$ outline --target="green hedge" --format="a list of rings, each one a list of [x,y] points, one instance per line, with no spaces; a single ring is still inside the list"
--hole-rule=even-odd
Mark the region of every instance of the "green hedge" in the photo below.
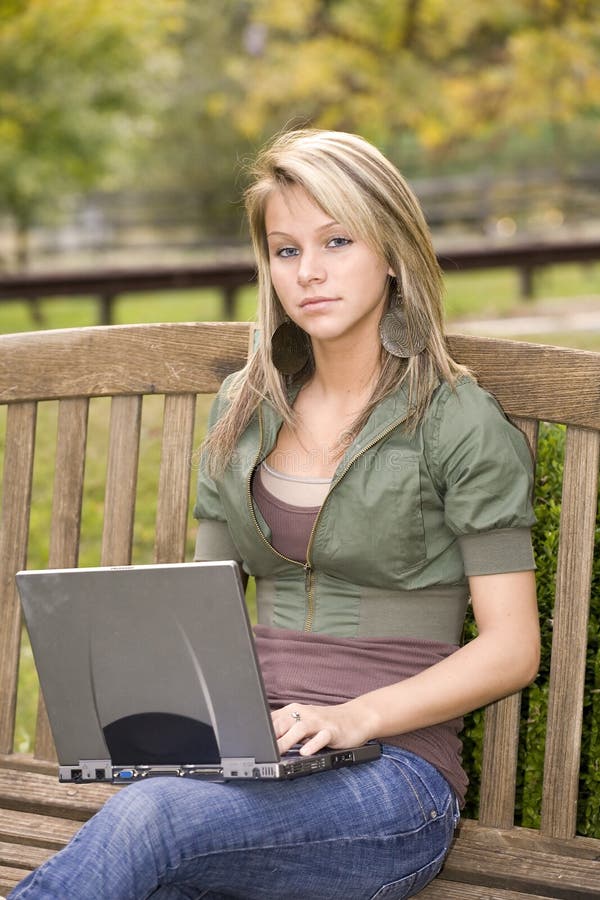
[[[523,693],[522,724],[521,728],[519,778],[517,789],[517,823],[527,827],[538,827],[540,820],[544,748],[555,581],[565,436],[565,428],[555,425],[542,425],[540,433],[536,506],[537,522],[533,534],[537,565],[538,599],[542,632],[542,660],[537,680]],[[584,730],[580,776],[580,798],[577,829],[580,834],[600,838],[600,553],[595,552],[584,705]],[[467,717],[464,735],[464,762],[471,781],[467,800],[466,816],[477,816],[481,761],[483,714],[479,711]],[[600,518],[596,519],[596,548],[600,548]],[[472,619],[467,625],[468,637],[476,633]]]

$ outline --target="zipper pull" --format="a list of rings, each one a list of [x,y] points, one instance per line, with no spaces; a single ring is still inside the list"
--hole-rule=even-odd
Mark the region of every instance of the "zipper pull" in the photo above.
[[[306,563],[304,567],[305,571],[305,588],[306,592],[309,592],[311,588],[312,572],[312,568],[310,564]]]

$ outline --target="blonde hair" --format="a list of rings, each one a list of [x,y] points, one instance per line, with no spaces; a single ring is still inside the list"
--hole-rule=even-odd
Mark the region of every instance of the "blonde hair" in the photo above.
[[[381,371],[370,400],[351,428],[352,436],[359,432],[376,405],[403,382],[407,383],[410,411],[405,426],[410,431],[417,426],[440,379],[453,383],[467,371],[452,360],[446,348],[443,326],[443,282],[430,234],[418,201],[396,168],[379,150],[359,136],[342,132],[297,129],[280,135],[260,152],[250,171],[253,179],[245,194],[246,209],[258,271],[258,311],[259,345],[244,369],[231,380],[228,409],[212,429],[202,449],[209,472],[216,474],[227,466],[239,438],[262,400],[267,399],[289,425],[294,426],[294,413],[288,397],[290,382],[305,383],[314,371],[312,359],[295,378],[283,376],[272,363],[270,341],[273,333],[286,317],[272,285],[265,222],[265,206],[272,191],[300,187],[325,213],[366,243],[386,261],[396,277],[390,280],[388,308],[396,292],[401,296],[409,333],[425,336],[426,348],[407,360],[394,357],[381,347]]]

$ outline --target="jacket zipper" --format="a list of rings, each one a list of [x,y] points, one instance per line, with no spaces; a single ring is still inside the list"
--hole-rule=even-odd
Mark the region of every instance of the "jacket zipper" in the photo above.
[[[407,414],[393,423],[371,441],[358,453],[349,460],[346,466],[335,481],[331,484],[327,495],[317,514],[312,528],[307,547],[305,569],[305,587],[307,598],[307,609],[304,627],[304,631],[308,632],[312,630],[315,609],[314,596],[314,572],[310,558],[313,543],[321,513],[329,495],[345,476],[353,464],[374,446],[386,437],[406,420]]]
[[[265,545],[275,554],[280,558],[290,563],[304,568],[304,564],[285,556],[273,547],[266,538],[261,529],[255,514],[253,505],[251,488],[252,476],[260,459],[262,454],[263,436],[263,430],[262,413],[259,407],[258,413],[259,431],[259,448],[251,468],[246,487],[247,493],[247,504],[253,522],[260,537]]]
[[[360,458],[374,446],[386,437],[406,420],[407,414],[390,425],[365,446],[362,450],[349,460],[346,466],[335,481],[331,484],[328,492],[316,516],[309,538],[306,555],[306,560],[304,564],[283,555],[272,546],[263,534],[255,514],[252,500],[251,485],[252,475],[260,459],[262,453],[263,435],[262,413],[260,408],[258,412],[259,430],[259,448],[249,475],[247,485],[247,500],[250,513],[256,528],[264,544],[281,559],[293,564],[304,568],[305,576],[306,611],[304,626],[304,632],[312,632],[315,610],[314,583],[314,570],[310,558],[316,531],[323,508],[332,490],[340,483],[356,460]]]

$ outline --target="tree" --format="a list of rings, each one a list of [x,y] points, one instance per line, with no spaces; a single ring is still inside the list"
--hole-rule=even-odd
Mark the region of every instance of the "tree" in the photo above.
[[[180,61],[178,75],[153,140],[147,146],[147,167],[153,172],[153,186],[176,193],[184,192],[187,200],[191,197],[196,206],[194,218],[198,223],[200,231],[213,238],[239,236],[242,219],[239,200],[241,188],[240,174],[241,160],[255,148],[254,141],[244,136],[230,110],[244,101],[245,90],[234,77],[237,61],[247,54],[248,4],[245,0],[221,0],[217,11],[212,4],[187,0],[176,43]]]
[[[179,25],[180,0],[121,0],[120,4],[107,0],[0,0],[0,211],[11,217],[18,235],[19,263],[26,263],[28,230],[43,212],[48,212],[62,194],[91,188],[126,158],[152,118],[147,113],[155,109],[169,80],[174,76],[175,61],[168,43],[170,35]]]
[[[474,0],[451,4],[433,0],[326,0],[248,0],[248,27],[263,36],[253,54],[233,49],[224,65],[233,85],[222,115],[231,117],[241,135],[255,141],[293,121],[361,132],[397,158],[405,154],[417,169],[426,158],[438,161],[475,146],[480,154],[499,153],[523,137],[539,151],[539,140],[553,147],[554,162],[582,152],[581,143],[570,143],[566,125],[576,121],[596,142],[600,134],[600,8],[590,0],[506,0],[502,3],[484,3]]]

